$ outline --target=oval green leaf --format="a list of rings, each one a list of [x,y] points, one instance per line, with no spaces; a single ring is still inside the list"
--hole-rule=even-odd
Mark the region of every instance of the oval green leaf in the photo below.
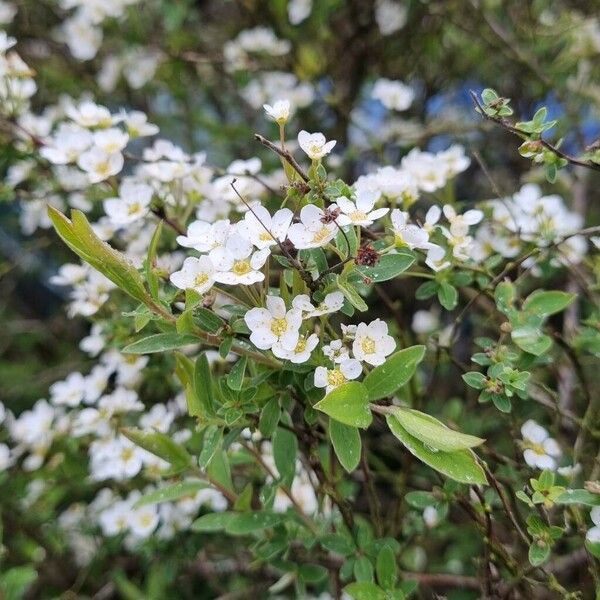
[[[343,468],[349,473],[355,470],[360,461],[361,451],[362,446],[360,434],[358,428],[349,426],[332,419],[329,424],[329,433],[334,449],[336,455]]]
[[[386,419],[390,430],[417,459],[446,476],[461,483],[472,484],[487,484],[485,473],[471,450],[462,450],[451,452],[445,452],[429,448],[423,442],[409,434],[401,425],[394,415],[388,415]]]
[[[486,440],[470,435],[461,433],[451,429],[435,418],[422,412],[409,408],[397,407],[395,410],[395,416],[398,421],[410,435],[418,439],[428,446],[435,449],[447,452],[471,448],[481,444]]]
[[[366,377],[363,383],[368,391],[368,396],[370,401],[377,400],[389,396],[402,386],[406,384],[414,374],[417,366],[423,359],[425,352],[425,345],[417,345],[402,350],[389,357],[384,364],[377,367],[370,372]]]
[[[348,382],[336,388],[328,394],[319,402],[313,407],[325,413],[337,421],[353,427],[367,428],[370,424],[372,420],[372,416],[369,406],[369,397],[367,389],[364,385],[358,382]]]
[[[129,354],[143,354],[156,353],[175,349],[192,344],[198,344],[200,341],[196,336],[188,334],[181,334],[175,332],[171,333],[161,333],[152,335],[133,342],[121,350],[122,353]]]

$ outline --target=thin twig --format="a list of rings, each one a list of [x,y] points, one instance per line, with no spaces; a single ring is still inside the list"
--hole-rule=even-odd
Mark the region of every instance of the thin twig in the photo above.
[[[275,144],[259,134],[255,133],[254,136],[256,140],[277,154],[287,162],[300,176],[305,183],[309,182],[309,177],[303,169],[291,154],[289,151],[280,148]]]
[[[530,133],[523,130],[513,125],[506,119],[487,114],[484,108],[479,101],[475,92],[470,90],[470,95],[475,105],[477,111],[485,119],[499,125],[509,132],[519,137],[524,140],[530,140]],[[571,164],[588,168],[593,170],[600,171],[600,165],[591,161],[577,158],[565,153],[556,146],[545,140],[540,137],[539,143],[545,148]]]

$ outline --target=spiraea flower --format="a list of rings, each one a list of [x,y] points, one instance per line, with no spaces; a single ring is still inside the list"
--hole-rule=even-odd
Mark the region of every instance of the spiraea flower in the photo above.
[[[244,219],[237,224],[237,231],[259,249],[267,248],[285,240],[293,217],[292,211],[286,208],[281,209],[277,211],[271,216],[268,210],[260,205],[254,205],[245,214]]]
[[[103,203],[104,210],[113,225],[120,227],[130,224],[146,215],[154,192],[152,188],[148,185],[129,180],[125,180],[121,185],[119,189],[119,197],[105,199]]]
[[[251,332],[250,340],[257,348],[265,350],[270,349],[277,343],[282,350],[293,352],[299,343],[299,329],[302,323],[302,316],[300,311],[294,308],[288,311],[282,298],[274,296],[266,296],[266,308],[256,307],[247,312],[244,319]]]
[[[384,363],[387,356],[393,352],[396,347],[396,343],[394,339],[388,335],[388,327],[386,323],[380,319],[376,319],[369,324],[363,323],[358,324],[354,340],[352,346],[352,351],[355,358],[374,366],[380,365]]]
[[[269,256],[270,252],[268,248],[262,250],[254,251],[253,245],[249,241],[237,234],[233,234],[227,240],[224,246],[215,249],[209,254],[215,267],[214,278],[217,282],[230,285],[249,285],[264,280],[264,274],[260,271]]]
[[[265,104],[264,103],[263,107],[267,115],[274,121],[279,125],[283,125],[289,120],[291,111],[290,108],[291,108],[289,100],[277,100],[273,105]]]
[[[397,246],[405,246],[411,249],[418,248],[423,249],[428,247],[429,234],[423,229],[413,224],[408,223],[409,216],[407,212],[404,212],[398,209],[394,209],[391,214],[391,218],[393,229],[395,236],[395,242]]]
[[[272,345],[272,352],[276,357],[288,360],[293,363],[298,364],[303,363],[309,360],[312,352],[319,343],[318,335],[314,333],[308,336],[300,335],[295,347],[292,349],[287,348],[285,344],[279,340]]]
[[[180,289],[192,289],[200,294],[204,294],[212,287],[214,280],[215,268],[209,256],[202,256],[198,258],[194,257],[186,258],[181,269],[171,274],[170,279],[171,283]]]
[[[331,292],[325,296],[324,300],[319,305],[315,307],[310,300],[309,296],[304,294],[295,296],[292,302],[292,306],[302,312],[303,319],[307,319],[332,313],[339,311],[342,307],[344,303],[344,295],[340,292]]]
[[[300,214],[300,223],[295,223],[290,226],[288,233],[288,237],[297,249],[304,249],[322,247],[331,241],[335,236],[339,230],[339,225],[335,222],[337,205],[329,205],[327,213],[312,203],[302,208]]]
[[[336,202],[341,212],[337,220],[338,224],[342,226],[351,225],[356,225],[366,227],[373,224],[373,222],[388,213],[389,208],[381,208],[373,210],[377,197],[376,192],[364,191],[358,191],[356,194],[356,199],[353,201],[343,196],[336,199]]]
[[[332,370],[322,366],[317,367],[314,374],[314,386],[320,388],[325,388],[327,394],[332,390],[349,381],[357,379],[362,374],[362,368],[360,362],[355,359],[347,359],[336,365]]]
[[[399,81],[393,81],[388,79],[382,78],[375,83],[372,93],[372,97],[380,101],[386,108],[394,110],[401,111],[408,109],[414,100],[414,92],[411,87]]]
[[[188,227],[186,236],[181,235],[177,237],[178,244],[187,248],[192,248],[200,252],[208,252],[224,246],[232,231],[233,227],[228,219],[223,219],[211,224],[200,220],[192,222]]]
[[[124,163],[123,155],[119,152],[108,154],[98,147],[94,146],[79,156],[77,163],[80,168],[87,173],[90,183],[97,183],[105,180],[111,176],[117,174],[122,170]]]
[[[310,133],[304,130],[301,130],[298,135],[298,141],[301,148],[312,160],[318,160],[329,154],[336,144],[336,140],[327,141],[324,135],[320,132],[314,133]]]
[[[450,223],[450,232],[455,236],[465,236],[468,232],[470,226],[479,223],[483,218],[483,212],[475,209],[468,210],[462,215],[458,214],[452,205],[444,205],[443,210],[444,214]]]
[[[558,467],[557,460],[562,453],[557,441],[550,437],[548,431],[536,422],[530,419],[524,423],[520,430],[523,437],[523,454],[525,461],[529,466],[540,469],[545,469],[554,470]]]

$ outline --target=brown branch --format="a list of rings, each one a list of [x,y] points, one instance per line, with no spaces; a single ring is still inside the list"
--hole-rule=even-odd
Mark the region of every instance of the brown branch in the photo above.
[[[254,136],[257,141],[277,154],[282,158],[297,172],[305,183],[309,181],[309,177],[289,151],[280,148],[275,144],[259,134],[255,133]]]

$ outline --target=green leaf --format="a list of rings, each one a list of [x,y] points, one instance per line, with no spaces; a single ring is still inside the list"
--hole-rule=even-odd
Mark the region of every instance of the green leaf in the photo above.
[[[388,600],[387,593],[374,583],[370,582],[356,582],[345,587],[344,590],[353,600]]]
[[[194,322],[203,330],[212,333],[217,333],[226,323],[217,315],[212,311],[203,307],[196,307],[193,312]]]
[[[374,578],[374,572],[372,564],[370,560],[365,556],[361,556],[355,560],[354,567],[354,575],[357,581],[362,582],[372,582]]]
[[[157,431],[145,431],[134,428],[122,428],[120,432],[137,445],[168,462],[178,469],[186,468],[191,463],[191,457],[183,446],[178,444],[165,434]]]
[[[296,467],[296,461],[298,449],[298,442],[296,436],[290,431],[279,426],[273,435],[272,441],[273,449],[273,457],[278,471],[283,481],[290,485],[295,475]]]
[[[487,484],[485,473],[471,450],[462,450],[451,452],[445,452],[428,448],[424,443],[409,434],[401,425],[395,416],[389,414],[386,418],[389,427],[392,432],[414,456],[432,468],[458,482],[470,484]]]
[[[466,384],[473,388],[478,389],[484,389],[486,385],[487,381],[487,377],[480,372],[472,371],[473,372],[468,372],[462,375],[462,379],[464,380]]]
[[[145,263],[145,270],[146,278],[151,295],[156,300],[158,300],[159,280],[154,268],[154,264],[156,259],[158,243],[159,243],[162,231],[162,226],[163,222],[161,219],[158,223],[150,243]]]
[[[35,569],[29,565],[7,568],[0,576],[0,597],[4,600],[22,600],[31,584],[37,579],[37,573]]]
[[[558,504],[580,504],[591,507],[600,506],[600,495],[592,493],[584,489],[568,489],[561,494],[554,501]]]
[[[367,428],[370,424],[372,420],[372,416],[369,406],[369,401],[368,390],[363,384],[351,381],[344,384],[334,389],[313,407],[325,413],[334,419],[344,424],[354,427]]]
[[[390,546],[386,545],[382,547],[377,556],[376,563],[376,569],[377,579],[380,586],[385,589],[394,589],[397,581],[398,573],[396,558],[394,551]]]
[[[451,285],[445,281],[441,281],[439,287],[437,291],[438,299],[443,307],[447,310],[453,310],[457,306],[458,300],[458,292],[455,287]]]
[[[533,314],[546,317],[562,311],[573,302],[577,295],[560,291],[549,291],[537,290],[528,296],[523,305],[524,310]]]
[[[511,336],[514,343],[520,348],[526,352],[533,355],[538,356],[542,355],[550,349],[552,345],[552,339],[548,336],[541,333],[538,329],[528,326],[524,326],[515,329],[512,331]]]
[[[414,491],[406,494],[404,498],[409,505],[415,508],[422,510],[436,503],[436,499],[434,495],[428,492],[420,491]]]
[[[340,463],[349,474],[357,467],[360,461],[362,443],[359,431],[356,427],[352,427],[331,419],[329,423],[329,433],[334,449],[336,455]]]
[[[240,391],[243,386],[243,382],[246,368],[247,360],[246,356],[242,356],[234,365],[231,370],[226,379],[229,388],[235,391]]]
[[[351,305],[355,307],[358,311],[364,312],[368,310],[368,306],[361,296],[358,293],[354,287],[346,280],[339,277],[338,280],[338,286],[340,290]]]
[[[406,384],[414,374],[417,366],[423,358],[425,353],[425,346],[421,345],[416,345],[397,352],[388,358],[384,364],[377,367],[370,372],[366,377],[364,381],[364,385],[368,391],[368,396],[370,401],[377,400],[389,396],[402,386]]]
[[[258,426],[260,432],[265,439],[271,437],[276,428],[280,418],[281,412],[278,399],[276,398],[271,398],[265,405],[262,410],[261,413]]]
[[[497,286],[494,292],[497,309],[505,314],[509,314],[513,309],[516,296],[516,291],[514,285],[509,282],[500,282]]]
[[[162,333],[156,334],[143,338],[132,343],[123,348],[121,352],[125,354],[145,354],[162,352],[172,350],[193,344],[198,344],[200,340],[196,336],[189,334],[181,334],[173,332],[174,333]]]
[[[373,282],[377,283],[387,281],[393,279],[406,270],[415,262],[415,255],[407,251],[401,251],[395,254],[388,254],[381,257],[376,265],[372,267],[361,266],[357,266],[357,270],[362,276],[370,278]]]
[[[206,468],[217,451],[220,447],[223,435],[222,429],[216,425],[210,425],[203,431],[203,438],[202,449],[199,456],[198,461],[200,467]]]
[[[137,508],[148,505],[158,504],[163,502],[172,501],[188,496],[193,496],[201,489],[208,487],[206,482],[199,480],[186,480],[165,486],[144,495],[134,504],[134,508]]]
[[[284,514],[267,512],[258,512],[239,514],[232,519],[226,527],[226,532],[233,535],[242,535],[254,532],[273,527],[283,522],[286,518]]]
[[[243,535],[251,533],[276,526],[286,520],[286,515],[281,513],[276,513],[264,511],[258,512],[236,514],[227,524],[225,528],[226,532],[232,535]]]
[[[530,562],[532,566],[538,566],[542,564],[547,561],[550,555],[551,551],[551,547],[548,543],[541,541],[539,546],[538,542],[534,542],[529,548],[528,557]]]
[[[152,298],[145,288],[143,280],[135,266],[122,254],[97,237],[83,213],[78,210],[71,210],[71,220],[55,208],[49,205],[48,214],[57,233],[72,251],[76,253],[79,257],[104,275],[121,289],[135,299],[145,304],[155,305]]]
[[[200,405],[196,408],[194,413],[189,412],[193,416],[211,416],[215,415],[212,376],[206,353],[202,353],[196,358],[194,369],[193,380],[194,390]]]
[[[436,449],[445,452],[451,452],[475,447],[483,443],[485,440],[471,435],[460,433],[449,428],[432,416],[413,409],[401,407],[395,407],[395,411],[394,415],[399,423],[408,433],[422,442],[432,449]]]
[[[202,532],[210,532],[224,530],[226,527],[237,515],[236,513],[228,512],[214,512],[201,516],[192,523],[190,527],[193,531]]]

